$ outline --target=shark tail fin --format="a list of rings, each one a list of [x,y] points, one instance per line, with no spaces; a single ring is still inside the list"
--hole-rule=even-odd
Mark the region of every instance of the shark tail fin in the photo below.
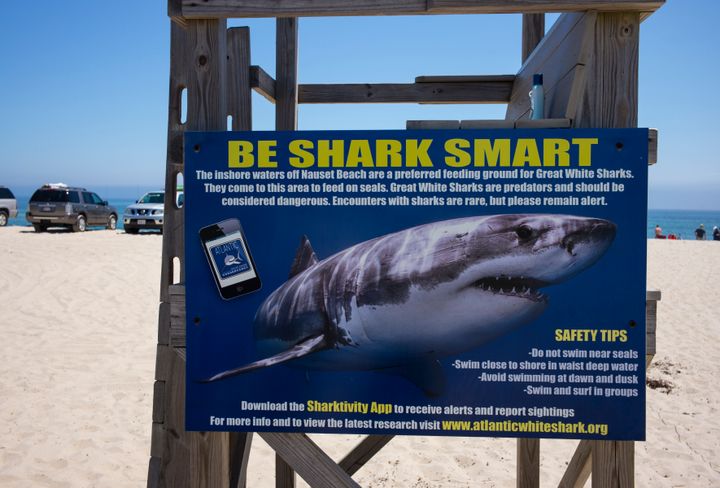
[[[290,349],[270,357],[246,365],[235,369],[225,371],[217,374],[200,382],[207,383],[216,381],[249,372],[254,370],[279,364],[308,355],[314,352],[327,348],[328,344],[323,334],[318,336],[313,336],[299,343]]]
[[[303,235],[301,239],[300,245],[297,250],[288,278],[291,278],[296,275],[309,268],[318,262],[317,257],[307,236]]]

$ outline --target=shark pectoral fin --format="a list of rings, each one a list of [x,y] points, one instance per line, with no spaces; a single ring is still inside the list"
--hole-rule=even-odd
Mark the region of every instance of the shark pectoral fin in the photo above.
[[[246,365],[238,368],[222,372],[202,381],[204,383],[212,382],[224,379],[258,369],[271,366],[282,363],[305,356],[317,351],[327,348],[327,342],[324,335],[320,335],[311,337],[299,343],[290,349],[270,357]]]
[[[437,397],[443,394],[446,386],[446,378],[442,366],[438,360],[426,360],[414,362],[398,367],[387,369],[381,371],[386,373],[401,376],[410,381],[423,391],[424,394],[429,397]]]

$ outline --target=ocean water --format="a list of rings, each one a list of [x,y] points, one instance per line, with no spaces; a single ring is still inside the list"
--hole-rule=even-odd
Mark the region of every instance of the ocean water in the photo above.
[[[658,223],[663,230],[664,234],[674,233],[682,239],[694,239],[694,230],[702,223],[705,227],[707,234],[706,238],[712,239],[712,230],[714,225],[720,227],[720,211],[680,210],[667,210],[652,209],[648,210],[647,238],[654,238],[654,228]],[[26,226],[30,225],[25,218],[25,214],[30,196],[19,195],[17,199],[18,205],[18,217],[9,220],[9,225]],[[125,208],[136,201],[132,198],[116,198],[108,200],[117,210],[120,217],[123,213]],[[118,228],[123,229],[121,216],[118,221]]]
[[[713,227],[716,226],[720,227],[720,211],[677,210],[662,210],[652,209],[648,211],[647,234],[647,238],[654,238],[655,233],[654,231],[655,225],[660,225],[665,235],[672,233],[676,235],[681,239],[695,240],[694,230],[703,223],[706,231],[706,239],[711,240]]]

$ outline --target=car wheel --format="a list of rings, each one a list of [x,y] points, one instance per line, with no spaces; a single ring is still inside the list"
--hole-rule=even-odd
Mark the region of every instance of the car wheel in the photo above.
[[[4,211],[0,211],[0,227],[5,226],[7,225],[8,221],[8,214]]]
[[[45,232],[47,228],[45,225],[41,224],[33,224],[33,227],[36,232]]]
[[[79,215],[76,221],[74,225],[73,223],[72,230],[75,232],[83,232],[87,229],[87,224],[86,219],[84,215]]]
[[[113,214],[111,214],[108,219],[108,221],[106,227],[109,230],[115,230],[117,226],[117,217]]]
[[[125,231],[128,234],[136,234],[138,233],[138,229],[134,228],[127,228],[126,226]]]

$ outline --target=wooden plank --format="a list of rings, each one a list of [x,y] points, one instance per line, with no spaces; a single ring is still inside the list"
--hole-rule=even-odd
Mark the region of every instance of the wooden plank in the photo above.
[[[626,11],[653,12],[663,5],[664,0],[275,0],[271,2],[264,0],[182,0],[181,14],[188,18],[273,17],[357,16],[380,15],[455,14],[537,13],[548,12],[578,12],[591,10],[604,11]]]
[[[540,42],[544,36],[545,32],[545,13],[540,13],[538,14],[523,14],[522,19],[522,43],[521,58],[523,64]]]
[[[343,470],[351,476],[362,467],[394,437],[393,435],[368,435],[349,453],[338,463]]]
[[[492,119],[488,120],[460,120],[460,129],[510,129],[514,128],[514,121],[510,120],[503,119],[499,119],[495,120]]]
[[[297,130],[298,86],[297,82],[298,50],[298,18],[278,18],[276,22],[276,85],[275,90],[276,108],[276,130]]]
[[[276,81],[260,67],[254,65],[250,67],[250,85],[255,91],[274,104],[276,101],[275,91],[276,92]]]
[[[562,14],[525,62],[516,77],[506,115],[507,119],[529,118],[530,107],[529,92],[532,87],[533,74],[540,73],[544,75],[545,109],[545,118],[575,118],[586,83],[582,72],[576,68],[590,62],[596,17],[594,11],[582,14]]]
[[[169,346],[165,345],[158,344],[156,350],[155,381],[167,381],[169,377],[170,371],[169,373],[170,355],[172,352]]]
[[[540,482],[540,439],[518,438],[517,445],[516,487],[520,488],[539,488]]]
[[[184,297],[180,300],[173,300],[170,304],[170,319],[169,342],[169,346],[174,347],[186,347],[186,310]]]
[[[232,131],[252,130],[252,101],[250,83],[250,33],[248,27],[236,27],[228,29],[227,36],[227,84],[228,90],[227,101],[228,105],[227,114],[232,117]]]
[[[634,443],[631,441],[592,441],[592,488],[630,488],[634,487]]]
[[[658,129],[651,128],[648,132],[648,138],[649,136],[648,145],[648,164],[653,165],[657,163],[658,149]]]
[[[147,488],[160,488],[160,478],[162,463],[162,459],[155,457],[151,457],[149,463],[147,481]]]
[[[576,125],[580,127],[637,127],[638,77],[639,17],[637,13],[598,13],[594,36],[594,51],[592,57],[592,62],[588,64],[587,85],[580,115]]]
[[[230,488],[245,488],[247,485],[247,470],[252,441],[253,433],[249,432],[229,432],[229,439],[230,476]]]
[[[445,129],[460,129],[460,120],[407,120],[406,123],[406,129],[411,130]]]
[[[305,434],[299,433],[294,434],[265,432],[258,434],[313,488],[327,488],[360,487],[355,481],[311,440]]]
[[[165,389],[166,381],[155,381],[153,391],[153,400],[152,419],[154,423],[162,424],[164,422],[165,410]]]
[[[408,84],[304,84],[299,86],[299,103],[464,103],[468,104],[481,103],[507,103],[510,99],[513,83],[509,81],[482,81],[478,82],[427,82]]]
[[[276,453],[275,458],[276,486],[276,488],[295,488],[296,484],[296,480],[295,473],[291,466],[284,461],[280,455]]]
[[[560,482],[557,488],[582,488],[585,484],[590,476],[592,468],[592,445],[590,441],[586,440],[581,440],[572,457]]]
[[[415,77],[415,83],[472,83],[477,82],[481,83],[492,82],[514,82],[515,78],[515,75],[424,75]]]
[[[161,302],[158,309],[158,345],[165,345],[169,344],[170,338],[170,302]],[[163,293],[167,295],[168,291],[165,286]]]
[[[227,125],[226,116],[227,102],[226,75],[227,53],[227,26],[224,20],[193,20],[188,22],[188,32],[192,53],[188,76],[187,93],[188,105],[186,129],[195,131],[214,130],[226,130]],[[196,432],[189,435],[189,484],[194,487],[215,486],[228,486],[230,481],[229,440],[227,433],[213,432]],[[175,327],[173,320],[180,309],[184,312],[184,300],[180,303],[173,302],[171,310],[171,344],[176,345],[176,339],[184,328]],[[184,431],[184,425],[180,424],[176,430]],[[182,407],[177,408],[184,411]]]
[[[520,119],[516,120],[514,126],[519,129],[523,128],[569,128],[571,125],[571,120],[566,118],[549,118],[545,119],[536,120],[526,119]]]

